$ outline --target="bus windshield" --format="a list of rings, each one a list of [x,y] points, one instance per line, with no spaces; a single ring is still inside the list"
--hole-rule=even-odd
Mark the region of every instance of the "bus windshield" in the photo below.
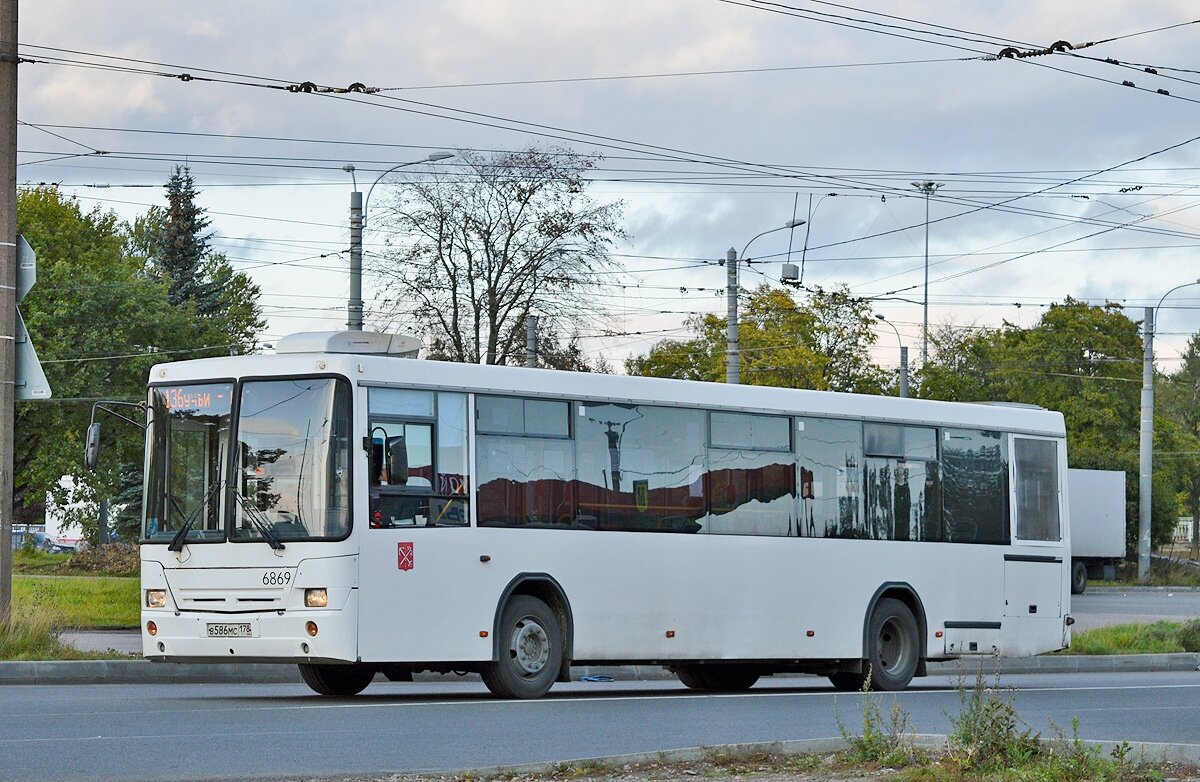
[[[346,384],[330,378],[298,379],[245,382],[241,388],[236,449],[233,539],[276,541],[343,538],[349,532],[350,399]]]
[[[274,548],[284,541],[344,538],[350,530],[350,394],[346,383],[329,378],[288,379],[242,382],[235,428],[232,415],[234,386],[231,382],[152,387],[149,394],[150,415],[143,541],[150,543],[244,541],[268,541]]]
[[[190,524],[186,539],[196,541],[224,539],[224,510],[220,488],[226,471],[233,393],[233,383],[212,383],[152,387],[148,401],[150,413],[147,447],[147,477],[144,501],[145,514],[142,538],[148,542],[169,543],[179,531]]]

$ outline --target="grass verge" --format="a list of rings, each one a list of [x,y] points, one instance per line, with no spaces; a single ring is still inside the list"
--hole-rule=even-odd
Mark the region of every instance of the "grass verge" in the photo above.
[[[45,607],[14,601],[12,617],[8,627],[0,630],[0,660],[11,661],[103,659],[130,657],[124,654],[84,652],[58,641],[55,613]]]
[[[44,614],[55,627],[106,628],[138,627],[139,623],[139,582],[138,578],[65,576],[16,575],[13,579],[13,601],[18,610],[22,608]]]
[[[1126,624],[1095,628],[1074,634],[1069,652],[1073,654],[1088,655],[1177,653],[1182,652],[1200,652],[1200,619],[1191,619],[1181,623],[1162,621],[1149,624]]]

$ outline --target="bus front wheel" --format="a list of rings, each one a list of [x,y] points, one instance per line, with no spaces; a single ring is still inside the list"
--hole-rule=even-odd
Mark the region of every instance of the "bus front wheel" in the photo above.
[[[488,689],[498,697],[521,699],[539,698],[547,692],[558,677],[562,659],[562,635],[558,620],[552,609],[542,601],[527,595],[517,595],[510,599],[501,616],[497,635],[500,645],[497,659],[483,668],[481,675]]]
[[[315,692],[321,695],[333,697],[348,697],[358,694],[367,687],[374,677],[375,669],[360,664],[352,665],[298,664],[303,681]]]

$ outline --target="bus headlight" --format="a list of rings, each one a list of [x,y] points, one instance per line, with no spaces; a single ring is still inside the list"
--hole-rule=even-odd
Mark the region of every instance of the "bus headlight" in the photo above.
[[[166,604],[166,590],[158,589],[147,589],[145,596],[145,605],[149,608],[165,608]]]
[[[326,588],[309,588],[305,590],[304,603],[306,607],[323,608],[328,606],[328,597]]]

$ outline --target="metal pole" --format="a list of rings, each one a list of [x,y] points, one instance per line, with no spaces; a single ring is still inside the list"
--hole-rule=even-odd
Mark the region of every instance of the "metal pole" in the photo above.
[[[527,330],[526,359],[526,366],[530,368],[537,368],[537,338],[538,316],[534,315],[528,315],[526,319]]]
[[[899,396],[902,398],[908,398],[909,375],[908,370],[908,347],[902,345],[900,348],[900,363]]]
[[[733,384],[740,384],[740,360],[738,326],[738,264],[736,248],[730,248],[727,252],[726,258],[727,276],[727,318],[726,383]]]
[[[348,306],[348,330],[361,331],[363,327],[362,270],[363,206],[362,193],[356,190],[350,194],[350,290]]]
[[[11,614],[12,582],[12,528],[14,469],[16,287],[16,181],[18,0],[0,0],[0,111],[4,118],[0,135],[0,260],[0,628],[7,627]]]
[[[936,192],[942,185],[930,180],[919,182],[911,182],[912,186],[925,195],[925,244],[924,277],[923,314],[922,341],[921,359],[923,366],[928,360],[928,295],[929,273],[929,205],[930,196]]]
[[[1149,574],[1151,534],[1153,412],[1154,401],[1153,382],[1153,346],[1155,307],[1146,307],[1144,317],[1144,340],[1143,381],[1141,398],[1139,478],[1139,526],[1138,549],[1138,579],[1143,582]]]
[[[921,358],[923,367],[927,364],[928,358],[928,295],[929,273],[929,209],[930,183],[926,182],[925,197],[925,230],[924,275],[923,316],[922,341],[922,349]]]

